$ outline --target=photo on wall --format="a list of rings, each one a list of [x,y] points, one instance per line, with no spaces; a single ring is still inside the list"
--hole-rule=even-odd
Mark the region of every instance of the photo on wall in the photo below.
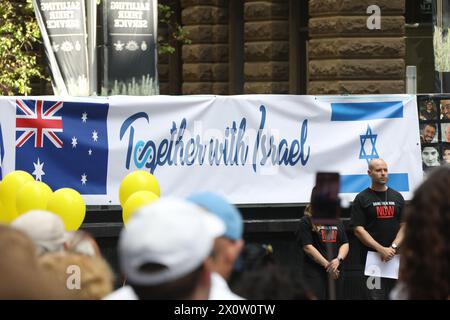
[[[441,140],[439,141],[446,143],[450,143],[450,122],[448,123],[441,123]]]
[[[442,153],[441,151],[442,157],[442,164],[450,164],[450,143],[446,144],[445,143],[442,147]]]
[[[438,134],[437,127],[436,123],[423,123],[421,124],[420,125],[420,134],[421,144],[434,143],[438,141]]]
[[[428,145],[430,146],[426,146],[422,147],[422,155],[421,153],[422,159],[422,163],[424,171],[431,169],[429,168],[440,166],[440,158],[439,149],[438,145]]]
[[[441,95],[434,94],[430,95],[417,95],[417,106],[418,110],[421,147],[422,166],[425,172],[434,167],[446,164],[450,164],[450,95]]]
[[[443,120],[450,120],[450,96],[449,99],[444,99],[440,100],[440,119]]]
[[[438,118],[437,106],[435,101],[431,99],[428,99],[420,101],[419,106],[419,119],[422,120],[437,120]]]

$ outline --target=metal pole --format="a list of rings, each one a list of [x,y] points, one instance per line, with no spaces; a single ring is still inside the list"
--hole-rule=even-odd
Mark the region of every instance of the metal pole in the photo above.
[[[328,296],[329,300],[336,300],[336,281],[338,280],[334,280],[332,275],[330,274],[332,273],[328,273]],[[330,243],[326,243],[327,253],[327,260],[330,261],[334,258],[333,256],[331,244]]]
[[[416,66],[407,66],[406,69],[406,93],[409,94],[417,94],[417,70]]]

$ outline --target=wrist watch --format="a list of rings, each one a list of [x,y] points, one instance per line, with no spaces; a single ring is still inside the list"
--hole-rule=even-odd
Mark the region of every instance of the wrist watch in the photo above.
[[[341,263],[343,262],[341,261],[345,260],[343,258],[338,256],[337,258],[340,264]]]
[[[398,246],[396,243],[392,243],[391,245],[391,249],[392,248],[395,250],[397,250]]]

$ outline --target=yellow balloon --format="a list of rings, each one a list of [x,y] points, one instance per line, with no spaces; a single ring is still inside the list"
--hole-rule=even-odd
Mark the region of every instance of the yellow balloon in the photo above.
[[[6,216],[5,221],[10,222],[14,220],[18,215],[16,208],[16,199],[18,191],[28,182],[34,181],[33,176],[26,172],[18,170],[11,172],[5,176],[1,184],[0,198],[6,210]]]
[[[82,197],[76,190],[69,188],[63,188],[57,190],[50,195],[47,206],[47,210],[56,214],[60,216],[64,223],[66,231],[74,231],[78,229],[81,225],[85,217],[86,210],[86,206]]]
[[[34,181],[30,182],[27,182],[23,187],[19,189],[16,199],[16,204],[17,214],[20,215],[31,210],[44,210],[47,208],[47,204],[48,200],[52,193],[51,188],[46,184],[42,182],[38,181]]]
[[[119,198],[121,206],[123,207],[127,199],[134,193],[138,191],[148,191],[152,192],[159,197],[160,195],[160,188],[157,179],[150,173],[146,171],[141,170],[137,170],[127,175],[122,181],[120,185],[119,192]]]
[[[6,209],[1,201],[0,202],[0,224],[8,224],[9,222],[6,215]]]
[[[155,201],[159,199],[157,195],[152,192],[148,191],[138,191],[133,194],[128,198],[123,207],[123,211],[122,215],[124,224],[127,224],[129,219],[135,211],[137,211],[141,207],[145,205]]]

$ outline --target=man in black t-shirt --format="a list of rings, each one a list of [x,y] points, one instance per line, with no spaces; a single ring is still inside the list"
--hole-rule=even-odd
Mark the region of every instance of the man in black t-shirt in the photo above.
[[[371,186],[361,192],[356,196],[351,209],[351,223],[354,229],[355,234],[362,244],[361,265],[365,267],[367,252],[368,250],[378,252],[382,261],[389,261],[394,257],[403,239],[403,229],[402,216],[404,204],[404,199],[400,193],[388,187],[386,184],[388,180],[388,171],[386,162],[381,159],[374,159],[369,162],[368,174],[371,179]],[[372,285],[369,283],[372,279],[365,278],[364,286],[369,299],[388,299],[388,294],[395,284],[395,280],[386,278],[375,279],[377,281],[372,281]],[[381,285],[378,288],[377,283]]]

